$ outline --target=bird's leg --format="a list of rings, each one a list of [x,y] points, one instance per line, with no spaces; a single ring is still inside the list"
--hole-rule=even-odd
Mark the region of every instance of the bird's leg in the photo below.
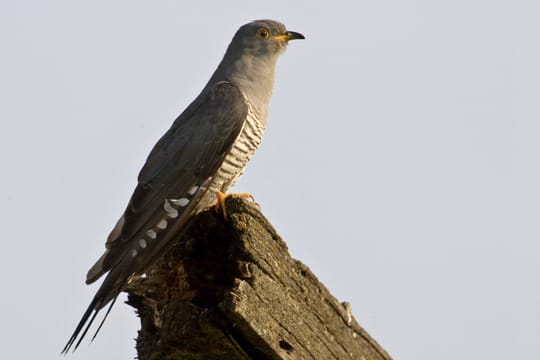
[[[251,194],[247,193],[233,193],[227,194],[220,192],[222,191],[217,191],[216,194],[217,199],[216,203],[214,207],[216,211],[220,211],[222,212],[225,219],[227,220],[228,216],[225,202],[227,197],[240,197],[245,199],[249,199],[253,202],[255,202],[254,198]]]

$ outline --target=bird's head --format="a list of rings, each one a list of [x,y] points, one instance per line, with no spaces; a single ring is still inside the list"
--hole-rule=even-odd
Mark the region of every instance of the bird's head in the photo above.
[[[286,47],[290,40],[305,39],[302,34],[287,30],[283,24],[272,20],[256,20],[240,27],[229,45],[222,61],[207,86],[220,81],[228,81],[236,86],[251,99],[254,105],[264,118],[272,92],[274,77],[274,70],[277,59]]]
[[[256,20],[241,27],[234,36],[229,49],[233,49],[252,54],[259,57],[269,57],[273,58],[280,54],[286,47],[289,40],[304,39],[303,35],[299,33],[287,30],[283,24],[272,20]]]

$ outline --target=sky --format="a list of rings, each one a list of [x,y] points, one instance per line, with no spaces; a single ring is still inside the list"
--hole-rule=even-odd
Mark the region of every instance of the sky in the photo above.
[[[84,285],[85,273],[104,250],[104,240],[122,212],[135,185],[137,175],[151,147],[207,82],[238,26],[258,18],[274,18],[306,36],[306,40],[292,42],[278,62],[274,92],[264,142],[234,190],[251,193],[290,248],[291,255],[306,264],[340,301],[350,301],[355,319],[396,359],[540,359],[540,285],[540,165],[540,94],[539,5],[532,1],[463,0],[447,1],[307,1],[235,2],[129,1],[0,1],[0,220],[3,236],[0,266],[2,277],[1,357],[7,359],[56,359],[98,287]],[[134,359],[134,341],[139,325],[132,309],[119,301],[95,342],[83,345],[69,359]]]

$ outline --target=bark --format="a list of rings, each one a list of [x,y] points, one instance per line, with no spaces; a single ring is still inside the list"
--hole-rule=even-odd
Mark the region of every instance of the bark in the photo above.
[[[241,199],[229,197],[227,201],[227,220],[212,209],[197,215],[188,231],[178,239],[177,245],[145,277],[135,281],[129,287],[129,304],[136,308],[141,319],[141,328],[137,340],[138,359],[143,360],[211,359],[391,359],[388,355],[355,320],[348,304],[338,302],[303,263],[290,257],[285,243],[256,207]]]

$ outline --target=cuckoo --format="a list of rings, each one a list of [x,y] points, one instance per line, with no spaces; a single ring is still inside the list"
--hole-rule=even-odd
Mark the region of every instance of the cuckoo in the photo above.
[[[290,40],[305,38],[302,34],[287,30],[283,24],[270,20],[258,20],[242,26],[235,34],[221,62],[202,91],[188,107],[183,111],[152,149],[138,176],[138,183],[124,213],[108,236],[105,252],[87,272],[86,284],[93,283],[103,275],[107,274],[62,352],[67,353],[72,347],[77,348],[98,314],[106,305],[110,305],[94,336],[95,337],[117,297],[131,278],[143,274],[169,250],[194,214],[212,205],[237,179],[261,142],[266,125],[269,104],[273,89],[275,65],[278,57],[285,49]]]

